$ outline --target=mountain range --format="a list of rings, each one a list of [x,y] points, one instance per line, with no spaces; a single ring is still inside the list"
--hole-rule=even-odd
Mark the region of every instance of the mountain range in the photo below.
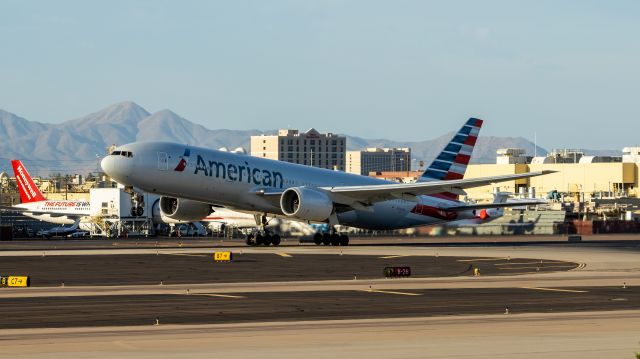
[[[162,110],[152,114],[134,102],[121,102],[80,118],[55,124],[50,124],[30,121],[9,112],[0,109],[0,171],[10,171],[9,159],[22,159],[32,175],[45,176],[55,173],[77,173],[84,174],[98,170],[99,161],[109,146],[144,140],[164,140],[211,148],[225,147],[230,148],[243,147],[249,151],[250,136],[262,134],[274,134],[278,131],[210,129],[190,121],[169,110]],[[430,162],[452,137],[452,132],[435,138],[412,142],[395,141],[386,139],[368,139],[347,135],[347,150],[363,149],[369,147],[411,147],[412,157],[419,161]],[[511,147],[523,148],[530,154],[534,154],[534,144],[521,137],[506,137],[480,136],[473,154],[472,163],[494,163],[497,149]],[[537,152],[540,155],[548,153],[545,149],[538,147]],[[319,124],[317,129],[321,131],[332,132]],[[460,123],[451,123],[451,129],[459,128]]]

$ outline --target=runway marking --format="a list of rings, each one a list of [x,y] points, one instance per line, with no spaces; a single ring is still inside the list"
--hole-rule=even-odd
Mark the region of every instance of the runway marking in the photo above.
[[[533,287],[522,287],[522,289],[529,289],[534,290],[549,291],[564,292],[575,293],[586,293],[589,291],[579,290],[560,289],[554,288],[553,288]]]
[[[364,292],[374,293],[393,294],[397,295],[416,296],[420,296],[423,294],[417,293],[404,292],[390,291],[376,290],[372,289],[369,289],[365,290],[361,290]]]
[[[282,257],[292,257],[292,256],[286,253],[275,253],[278,255]]]
[[[456,260],[459,262],[467,262],[484,261],[493,261],[508,260],[508,258],[480,258],[478,259],[470,259]]]
[[[391,255],[387,256],[379,257],[381,259],[390,259],[395,258],[406,257],[409,255]]]
[[[202,296],[219,297],[224,298],[241,299],[246,298],[245,296],[231,295],[220,294],[206,293],[195,293],[189,295],[198,296]]]
[[[535,267],[513,267],[509,268],[505,267],[498,267],[499,270],[512,270],[529,269],[548,268],[572,268],[575,266],[571,265],[555,265],[557,266],[549,265],[544,265],[543,263],[543,265]]]
[[[585,268],[586,267],[586,263],[581,263],[575,268],[569,270],[580,270]]]

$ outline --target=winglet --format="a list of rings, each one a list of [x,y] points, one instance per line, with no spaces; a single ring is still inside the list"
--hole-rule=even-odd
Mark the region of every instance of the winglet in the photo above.
[[[19,191],[22,203],[26,203],[42,201],[46,200],[36,185],[20,160],[12,160],[11,162]]]

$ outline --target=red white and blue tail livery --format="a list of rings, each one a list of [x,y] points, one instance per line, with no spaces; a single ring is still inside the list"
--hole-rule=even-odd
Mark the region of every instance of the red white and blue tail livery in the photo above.
[[[441,152],[417,181],[420,182],[446,180],[457,180],[463,178],[472,155],[483,121],[480,119],[470,118]]]

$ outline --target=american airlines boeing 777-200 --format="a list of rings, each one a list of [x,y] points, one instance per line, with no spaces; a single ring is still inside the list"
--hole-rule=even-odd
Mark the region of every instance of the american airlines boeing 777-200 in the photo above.
[[[458,195],[464,194],[464,189],[500,182],[537,176],[552,172],[547,171],[468,179],[462,179],[482,125],[482,119],[470,118],[415,183],[398,183],[369,177],[245,155],[168,142],[137,142],[120,146],[102,160],[101,165],[105,172],[120,183],[161,195],[160,208],[164,216],[182,220],[199,220],[210,214],[213,203],[236,210],[259,213],[262,217],[261,229],[248,243],[267,244],[279,244],[280,238],[263,230],[268,215],[283,216],[298,220],[381,230],[395,229],[473,219],[483,220],[502,213],[502,208],[537,203],[533,201],[512,203],[470,204],[458,200]],[[329,239],[332,245],[348,245],[348,237],[335,233]]]

